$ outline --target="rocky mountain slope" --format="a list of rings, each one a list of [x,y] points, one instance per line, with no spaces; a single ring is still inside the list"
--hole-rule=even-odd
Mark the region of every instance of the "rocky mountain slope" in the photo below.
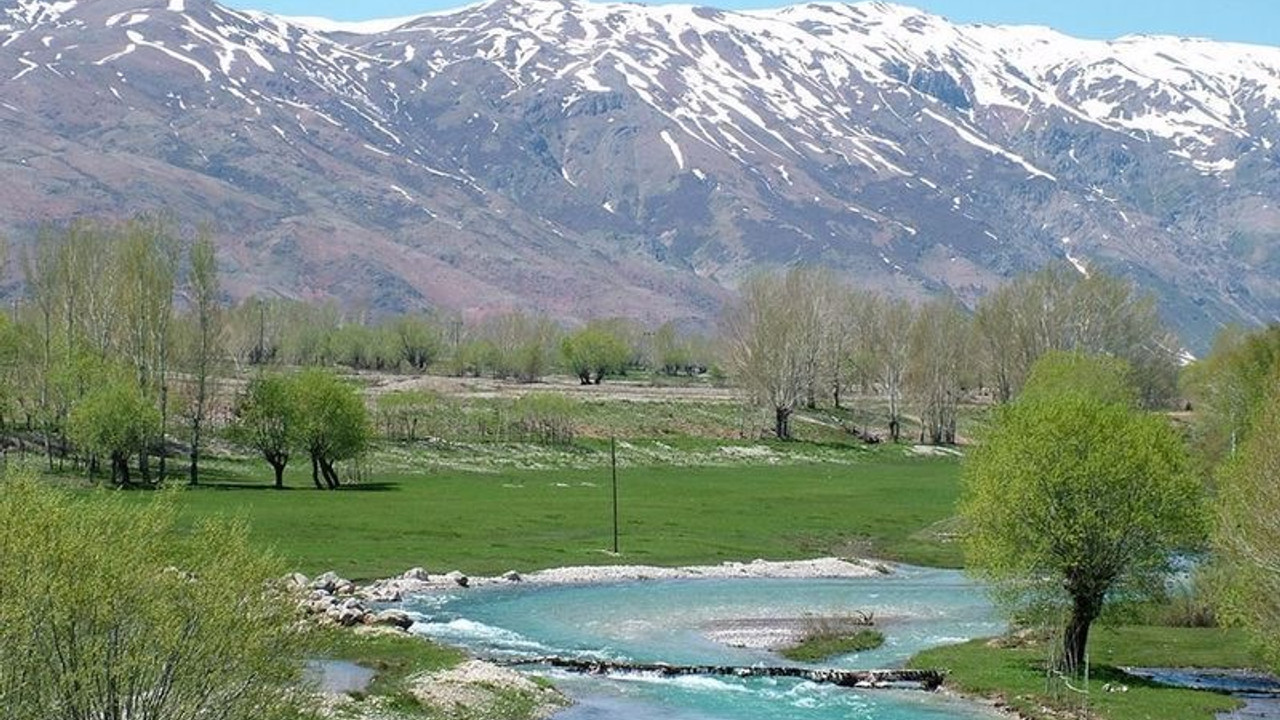
[[[761,266],[800,262],[830,264],[858,284],[916,297],[948,290],[969,303],[1003,280],[1055,257],[1124,273],[1157,293],[1190,346],[1202,347],[1219,322],[1275,320],[1280,306],[1280,49],[1165,37],[1128,37],[1110,42],[1076,40],[1044,28],[959,25],[909,8],[882,3],[812,4],[755,12],[555,0],[495,0],[448,13],[354,27],[230,10],[207,0],[0,0],[1,231],[22,240],[44,221],[164,208],[186,223],[210,222],[218,232],[232,292],[331,297],[380,309],[439,304],[476,312],[512,307],[539,308],[564,318],[624,314],[651,319],[710,319],[742,276]]]

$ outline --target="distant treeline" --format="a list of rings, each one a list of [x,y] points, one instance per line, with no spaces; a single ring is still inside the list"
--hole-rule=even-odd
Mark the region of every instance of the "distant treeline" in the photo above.
[[[984,396],[1001,403],[1015,396],[1035,360],[1052,349],[1106,354],[1127,360],[1147,406],[1167,404],[1176,396],[1180,346],[1156,315],[1154,300],[1123,280],[1098,272],[1086,277],[1063,262],[1021,277],[983,299],[972,312],[948,297],[918,305],[850,287],[833,271],[803,268],[748,278],[714,334],[687,333],[672,322],[654,327],[620,318],[597,319],[572,328],[530,311],[500,314],[469,322],[445,311],[375,316],[325,303],[253,297],[231,304],[220,286],[213,240],[207,231],[186,238],[165,218],[144,217],[122,222],[82,221],[45,230],[20,254],[25,293],[8,320],[0,323],[0,351],[5,361],[0,415],[11,438],[42,445],[51,466],[58,457],[108,471],[117,482],[130,482],[130,457],[144,482],[164,475],[174,442],[189,454],[189,478],[197,481],[200,450],[207,425],[226,426],[244,412],[245,396],[229,402],[214,389],[223,378],[255,376],[266,368],[325,367],[388,373],[433,373],[535,382],[553,373],[568,373],[586,385],[619,375],[709,375],[737,386],[774,417],[777,437],[790,438],[792,414],[801,406],[842,408],[855,396],[878,396],[889,409],[888,438],[898,440],[907,409],[918,415],[922,441],[943,444],[957,441],[957,408],[964,399]],[[565,442],[574,432],[553,409],[530,404],[519,411],[519,426],[503,423],[492,436]],[[414,438],[420,429],[403,423],[385,400],[377,423],[392,437]],[[329,472],[334,458],[312,449],[313,469]]]

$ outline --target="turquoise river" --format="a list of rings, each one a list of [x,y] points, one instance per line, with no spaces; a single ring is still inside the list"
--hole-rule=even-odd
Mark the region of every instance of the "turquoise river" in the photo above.
[[[414,631],[482,655],[512,658],[553,655],[651,662],[730,665],[791,664],[766,650],[734,647],[711,640],[707,631],[735,621],[848,615],[857,611],[873,613],[887,640],[884,646],[874,651],[836,658],[824,665],[853,668],[895,668],[920,649],[997,633],[1004,627],[979,588],[954,571],[901,567],[893,574],[857,579],[824,580],[760,579],[656,581],[598,585],[542,586],[503,585],[409,599],[404,606],[419,618]],[[632,673],[599,677],[545,672],[577,705],[556,716],[556,720],[965,720],[992,717],[991,711],[944,695],[905,690],[856,690],[790,680],[701,677],[664,678]]]

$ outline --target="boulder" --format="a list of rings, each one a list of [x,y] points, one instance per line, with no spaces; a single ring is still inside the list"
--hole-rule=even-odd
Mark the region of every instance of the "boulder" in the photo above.
[[[300,592],[307,590],[310,584],[309,580],[304,574],[294,572],[283,577],[282,581],[285,588],[291,591]]]
[[[413,625],[414,621],[405,611],[393,610],[385,610],[374,615],[374,624],[391,626],[406,630]]]
[[[459,586],[465,588],[469,586],[470,580],[466,575],[458,571],[453,571],[448,573],[445,577]]]
[[[512,570],[502,575],[502,579],[507,582],[516,583],[522,582],[522,576],[516,571]]]
[[[406,580],[425,582],[429,581],[430,577],[427,571],[421,567],[415,567],[403,573],[402,578]]]
[[[402,601],[402,594],[399,588],[392,586],[375,586],[367,588],[363,591],[363,596],[372,602],[385,603],[390,603]]]
[[[364,617],[367,613],[361,608],[341,608],[337,614],[336,619],[339,624],[345,627],[350,627],[361,623]]]
[[[327,572],[313,579],[310,584],[311,588],[324,591],[330,593],[334,593],[340,584],[349,584],[349,582],[342,579],[333,572]]]

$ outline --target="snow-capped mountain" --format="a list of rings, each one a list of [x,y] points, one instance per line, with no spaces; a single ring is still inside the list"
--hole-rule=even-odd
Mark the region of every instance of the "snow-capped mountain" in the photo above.
[[[829,264],[865,285],[914,296],[947,291],[971,302],[1004,279],[1054,257],[1122,272],[1154,290],[1195,348],[1222,322],[1270,320],[1280,315],[1280,49],[1166,37],[1078,40],[1044,28],[961,25],[896,4],[815,4],[752,12],[555,0],[496,0],[446,13],[353,25],[230,10],[207,0],[0,0],[0,161],[7,190],[0,194],[0,226],[19,238],[46,219],[166,208],[188,223],[211,221],[220,229],[234,291],[334,297],[379,307],[438,304],[475,310],[531,305],[568,318],[621,313],[651,318],[708,319],[741,276],[762,265],[805,262]]]

